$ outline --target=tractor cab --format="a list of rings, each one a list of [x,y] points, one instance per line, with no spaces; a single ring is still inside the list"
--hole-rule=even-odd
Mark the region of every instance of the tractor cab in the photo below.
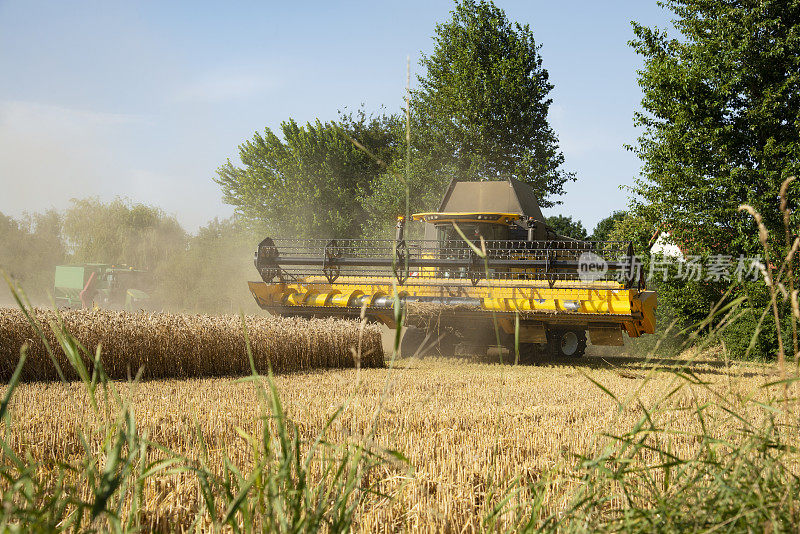
[[[138,309],[150,298],[148,293],[152,288],[152,279],[146,271],[136,270],[131,267],[96,263],[75,265],[60,265],[55,268],[54,298],[58,307],[81,307],[85,308],[98,307],[133,310]]]

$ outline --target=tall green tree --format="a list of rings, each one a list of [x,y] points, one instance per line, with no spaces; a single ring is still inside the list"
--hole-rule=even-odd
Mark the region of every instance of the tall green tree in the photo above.
[[[717,2],[701,0],[668,0],[663,4],[675,13],[675,34],[634,23],[635,40],[631,44],[644,59],[644,66],[638,80],[643,92],[642,109],[634,118],[643,131],[635,150],[643,162],[642,177],[636,188],[652,222],[668,227],[678,241],[692,244],[699,252],[754,253],[760,249],[752,218],[736,211],[740,204],[749,203],[761,212],[770,227],[783,235],[775,200],[782,180],[800,171],[800,2],[781,0],[736,0]]]
[[[371,185],[371,190],[360,199],[363,207],[367,214],[362,231],[363,237],[383,239],[393,238],[396,217],[406,213],[406,187],[408,191],[409,213],[432,211],[437,209],[451,177],[455,174],[448,171],[438,162],[434,162],[430,153],[412,145],[410,162],[406,162],[405,158],[399,157],[383,172],[375,177]],[[412,238],[422,238],[423,226],[415,223],[407,227],[408,235]]]
[[[450,20],[436,26],[434,49],[430,56],[422,55],[421,64],[425,71],[418,79],[419,89],[412,94],[416,143],[431,156],[430,161],[459,179],[501,179],[513,177],[533,186],[545,208],[553,205],[552,196],[562,194],[564,182],[575,178],[562,169],[564,158],[547,117],[552,100],[549,95],[553,87],[542,61],[538,45],[529,26],[510,22],[503,11],[489,1],[457,0]]]
[[[318,121],[301,126],[291,119],[281,124],[280,137],[269,128],[238,147],[242,166],[235,165],[229,161],[218,169],[215,180],[222,188],[224,201],[234,206],[239,214],[253,223],[265,224],[274,232],[293,237],[358,237],[368,214],[360,200],[370,196],[374,178],[385,172],[386,165],[391,165],[399,152],[396,118],[388,115],[367,118],[363,112],[341,116],[339,123]],[[352,143],[350,138],[355,139],[370,151],[383,165]]]
[[[648,222],[650,232],[656,228],[668,229],[687,254],[757,255],[762,253],[753,218],[736,210],[741,203],[750,204],[760,212],[778,246],[783,244],[783,227],[777,205],[778,190],[784,179],[800,171],[800,2],[793,0],[732,0],[721,2],[698,0],[667,0],[662,4],[675,14],[674,32],[650,28],[634,23],[635,38],[631,44],[645,60],[638,80],[643,92],[642,109],[634,118],[643,131],[634,149],[643,162],[642,175],[634,190],[640,196],[634,211]],[[660,300],[673,307],[678,318],[688,325],[698,323],[726,290],[728,282],[671,280],[659,284]],[[733,354],[745,352],[761,311],[769,302],[763,281],[737,284],[734,295],[747,296],[750,309],[731,327],[727,347]],[[766,323],[757,340],[763,355],[775,355],[777,329]],[[792,209],[797,206],[798,189],[793,186],[788,195]],[[781,304],[781,313],[788,317],[788,305]]]

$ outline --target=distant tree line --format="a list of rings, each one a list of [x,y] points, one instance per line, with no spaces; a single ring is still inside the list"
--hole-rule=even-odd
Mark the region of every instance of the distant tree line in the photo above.
[[[252,265],[252,254],[260,232],[247,227],[236,219],[212,220],[193,235],[188,233],[175,218],[159,208],[121,199],[105,202],[96,198],[72,199],[68,208],[62,211],[50,210],[17,218],[0,214],[0,269],[21,286],[37,305],[50,305],[49,296],[53,292],[55,266],[62,264],[103,263],[128,266],[149,271],[154,281],[153,305],[175,311],[222,312],[255,311],[255,307],[246,285],[247,279],[257,276]],[[4,282],[0,295],[7,295]]]
[[[598,222],[590,235],[580,220],[575,219],[571,216],[557,215],[546,217],[545,221],[557,234],[580,240],[599,241],[606,241],[611,240],[616,223],[623,220],[627,215],[627,211],[616,211]]]

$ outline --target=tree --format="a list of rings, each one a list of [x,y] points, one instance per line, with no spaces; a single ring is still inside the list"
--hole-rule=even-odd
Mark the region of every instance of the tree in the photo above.
[[[426,73],[418,78],[420,88],[412,94],[416,144],[431,155],[430,161],[461,179],[500,179],[514,177],[533,186],[543,207],[553,206],[550,196],[562,194],[564,182],[575,178],[561,168],[564,160],[554,132],[546,119],[552,101],[548,96],[552,88],[547,70],[543,68],[539,48],[528,25],[512,24],[503,11],[488,1],[458,0],[452,13],[452,19],[437,26],[433,53],[420,59]]]
[[[54,280],[53,275],[55,266],[65,261],[66,253],[61,234],[61,215],[52,209],[42,213],[27,214],[18,219],[0,214],[0,269],[13,280],[21,285],[29,297],[38,303],[48,304],[48,292],[52,293]],[[1,281],[2,289],[0,295],[6,295],[5,281]]]
[[[406,214],[406,186],[408,190],[408,212],[413,213],[438,210],[439,204],[449,182],[449,178],[452,174],[445,171],[442,166],[431,161],[431,155],[412,146],[412,155],[407,174],[405,158],[397,158],[393,165],[374,179],[369,194],[362,197],[361,202],[367,214],[363,229],[363,237],[383,239],[393,238],[397,216]],[[407,229],[409,238],[421,238],[423,230],[422,224],[411,224]]]
[[[627,211],[614,211],[611,215],[599,221],[595,227],[589,239],[593,241],[608,241],[610,240],[609,236],[613,229],[616,223],[625,219],[627,215]]]
[[[634,118],[644,130],[634,150],[643,162],[643,177],[634,189],[647,207],[653,223],[667,226],[678,241],[692,243],[701,253],[754,254],[760,250],[752,218],[737,211],[739,204],[748,203],[761,212],[768,226],[782,236],[783,232],[775,201],[781,182],[800,168],[800,2],[783,0],[712,2],[693,0],[668,0],[664,4],[678,16],[675,26],[680,36],[670,38],[667,33],[634,23],[635,40],[631,44],[644,58],[644,65],[638,81],[643,91],[642,109]]]
[[[215,180],[222,188],[224,201],[236,207],[236,212],[252,223],[266,224],[274,231],[293,237],[358,237],[368,214],[360,200],[371,195],[373,178],[385,172],[385,167],[353,144],[349,138],[355,139],[386,165],[391,165],[399,151],[396,134],[398,118],[386,115],[368,118],[362,111],[355,115],[341,115],[340,124],[316,122],[300,126],[292,119],[281,124],[282,139],[269,128],[238,147],[242,167],[228,162],[219,168]]]
[[[776,199],[782,181],[800,170],[800,2],[780,0],[733,0],[726,2],[691,0],[665,0],[664,5],[674,13],[677,35],[633,23],[636,38],[630,43],[645,60],[638,78],[643,92],[642,109],[634,118],[643,131],[634,150],[643,162],[642,177],[633,189],[640,197],[632,208],[649,222],[649,231],[659,227],[669,229],[675,241],[690,247],[692,254],[709,255],[714,254],[755,256],[763,253],[752,217],[737,210],[740,204],[749,204],[759,211],[776,244],[783,245],[783,227]],[[685,327],[698,323],[725,292],[729,284],[704,280],[689,283],[673,279],[661,285],[661,300],[674,307]],[[750,318],[745,326],[733,324],[727,349],[739,354],[750,342],[742,332],[759,332],[759,344],[767,354],[774,354],[778,331],[766,322],[760,331],[757,312],[742,315]],[[737,284],[732,296],[746,296],[750,311],[763,309],[769,301],[763,281]],[[789,208],[798,207],[795,186],[789,193]],[[789,314],[788,304],[781,304],[782,313]]]
[[[94,197],[82,199],[72,199],[70,207],[65,211],[63,225],[64,236],[72,251],[72,262],[89,263],[93,262],[129,265],[138,269],[153,270],[172,255],[185,247],[186,233],[175,218],[158,208],[117,198],[111,202],[105,203]]]
[[[580,240],[587,240],[587,232],[580,220],[575,220],[570,216],[557,215],[555,216],[546,217],[545,223],[549,226],[558,234]]]

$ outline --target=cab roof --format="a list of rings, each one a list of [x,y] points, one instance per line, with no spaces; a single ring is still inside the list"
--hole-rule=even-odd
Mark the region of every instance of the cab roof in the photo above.
[[[480,213],[513,214],[525,217],[530,217],[539,221],[545,221],[539,206],[538,200],[531,186],[510,177],[506,180],[488,181],[459,181],[455,179],[451,181],[439,207],[439,213]]]

